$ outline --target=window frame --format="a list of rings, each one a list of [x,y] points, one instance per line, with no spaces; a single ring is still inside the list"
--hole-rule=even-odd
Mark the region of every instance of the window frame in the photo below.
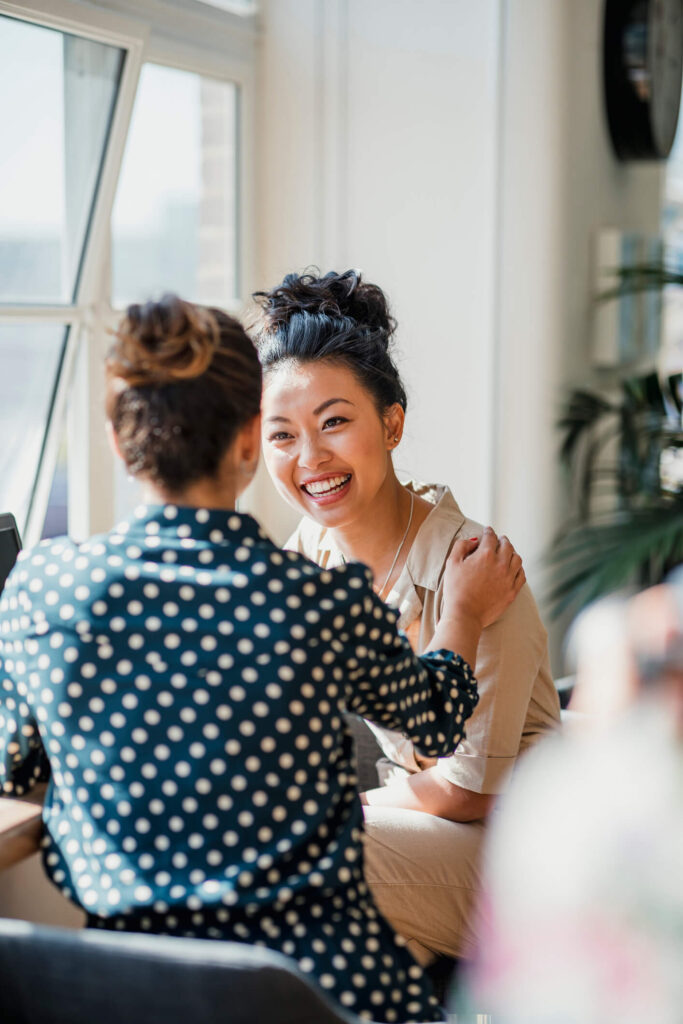
[[[253,285],[254,223],[252,186],[254,161],[255,69],[258,20],[252,12],[243,15],[183,0],[108,0],[107,7],[71,0],[36,0],[23,4],[0,0],[0,14],[124,49],[123,68],[91,210],[89,227],[82,252],[79,279],[74,301],[64,305],[0,305],[0,323],[56,323],[68,328],[63,357],[57,375],[23,541],[30,546],[40,539],[61,439],[66,425],[69,457],[69,533],[77,539],[111,528],[114,516],[114,458],[106,441],[102,368],[110,331],[119,315],[111,306],[110,220],[142,65],[150,62],[234,83],[238,89],[237,144],[237,243],[236,266],[239,301],[232,306],[237,313]]]

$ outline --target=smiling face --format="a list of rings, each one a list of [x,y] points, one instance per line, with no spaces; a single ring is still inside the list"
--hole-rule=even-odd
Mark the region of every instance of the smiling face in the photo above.
[[[293,507],[329,528],[338,528],[368,514],[384,487],[393,480],[393,468],[389,452],[395,445],[394,437],[400,434],[403,422],[403,409],[394,405],[383,419],[378,412],[372,396],[347,367],[336,362],[322,361],[284,364],[268,372],[264,381],[262,438],[265,462],[279,492]]]

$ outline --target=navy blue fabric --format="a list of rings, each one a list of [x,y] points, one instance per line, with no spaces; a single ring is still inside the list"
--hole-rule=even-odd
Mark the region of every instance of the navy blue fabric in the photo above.
[[[358,1018],[335,1007],[297,968],[294,962],[270,950],[249,948],[243,944],[152,936],[86,932],[33,926],[23,922],[0,920],[0,1020],[5,1024],[231,1024],[358,1024]]]
[[[130,521],[79,546],[62,537],[25,553],[10,576],[0,604],[0,781],[6,794],[22,794],[38,780],[50,779],[44,813],[46,870],[65,895],[83,908],[97,927],[262,943],[293,957],[325,990],[354,1012],[383,1021],[438,1020],[439,1013],[424,975],[375,908],[363,878],[360,809],[351,739],[343,714],[351,712],[404,732],[429,756],[451,753],[478,698],[468,665],[446,651],[417,658],[396,626],[397,615],[374,595],[369,570],[357,564],[324,571],[297,553],[279,551],[249,515],[169,506],[142,507]]]

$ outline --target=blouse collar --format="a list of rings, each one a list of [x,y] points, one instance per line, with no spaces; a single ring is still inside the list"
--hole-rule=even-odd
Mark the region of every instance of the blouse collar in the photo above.
[[[123,536],[140,535],[205,540],[218,544],[236,539],[241,541],[250,536],[254,541],[268,539],[253,516],[233,509],[210,509],[168,504],[144,504],[137,507],[131,517],[117,525],[112,532]]]

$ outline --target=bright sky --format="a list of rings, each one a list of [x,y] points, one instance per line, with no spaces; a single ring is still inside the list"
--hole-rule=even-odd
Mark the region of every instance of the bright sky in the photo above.
[[[63,97],[62,82],[62,40],[59,33],[0,17],[0,175],[0,235],[17,225],[36,228],[61,226],[64,215]]]
[[[139,228],[157,222],[169,199],[196,199],[200,191],[200,77],[186,72],[147,64],[142,70],[112,220],[113,231]]]
[[[17,233],[54,234],[62,229],[65,214],[63,37],[60,33],[0,16],[0,236]],[[115,230],[140,230],[156,222],[169,201],[197,198],[200,182],[200,157],[199,76],[180,71],[148,65],[143,68],[128,139],[114,213]],[[88,77],[83,78],[83,89],[89,89]]]

